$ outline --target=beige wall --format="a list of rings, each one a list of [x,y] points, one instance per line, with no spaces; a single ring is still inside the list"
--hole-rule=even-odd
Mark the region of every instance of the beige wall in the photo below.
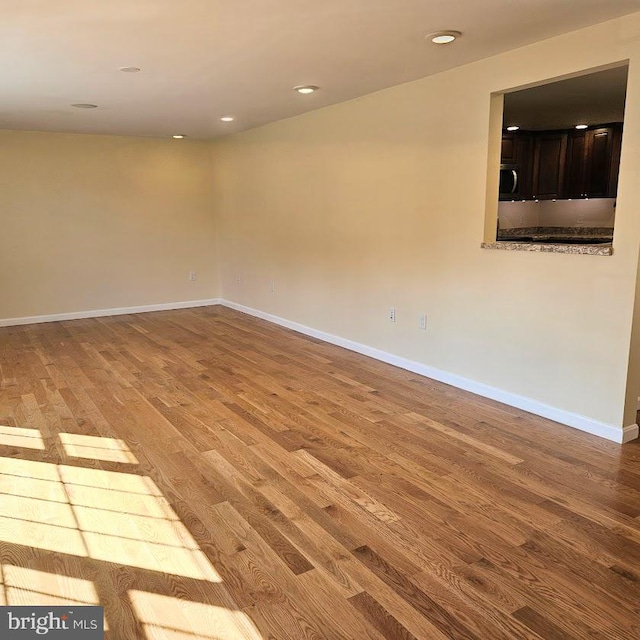
[[[213,298],[218,294],[214,218],[212,209],[210,147],[207,143],[123,137],[1,131],[0,140],[0,319]],[[188,272],[197,272],[197,282],[188,282]]]
[[[640,175],[640,74],[640,13],[626,18],[573,33],[402,86],[224,139],[214,145],[215,205],[218,225],[222,295],[236,302],[621,428],[634,422],[629,403],[623,418],[640,234]],[[485,221],[490,94],[626,59],[631,59],[627,111],[613,257],[481,250]],[[418,315],[428,314],[428,331],[418,330]],[[388,307],[397,308],[397,323],[388,322]]]

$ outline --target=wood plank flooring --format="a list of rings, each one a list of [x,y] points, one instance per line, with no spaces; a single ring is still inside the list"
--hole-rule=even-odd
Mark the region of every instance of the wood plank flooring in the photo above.
[[[635,442],[622,447],[221,307],[203,308],[0,329],[0,604],[103,604],[109,640],[348,639],[640,639],[640,446]]]

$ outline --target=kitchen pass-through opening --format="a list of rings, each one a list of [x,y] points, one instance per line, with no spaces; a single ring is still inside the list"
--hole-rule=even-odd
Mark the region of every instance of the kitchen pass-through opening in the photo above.
[[[613,238],[629,64],[621,63],[605,69],[594,70],[572,77],[492,96],[492,113],[490,163],[485,240],[501,242],[569,244],[611,244]]]

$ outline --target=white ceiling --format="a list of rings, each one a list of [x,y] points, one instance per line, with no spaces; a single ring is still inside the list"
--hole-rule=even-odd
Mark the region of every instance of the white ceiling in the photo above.
[[[183,132],[191,137],[207,139],[261,125],[418,78],[555,35],[640,10],[640,0],[226,0],[4,0],[0,25],[0,66],[2,81],[0,96],[0,128],[162,136]],[[425,34],[441,29],[459,29],[465,35],[451,46],[437,47],[424,39]],[[291,90],[298,84],[318,84],[322,91],[304,97]],[[97,103],[98,109],[82,110],[69,107],[73,103]],[[123,66],[140,66],[141,73],[129,74],[118,71]],[[236,122],[224,125],[218,119],[227,113],[236,116]]]

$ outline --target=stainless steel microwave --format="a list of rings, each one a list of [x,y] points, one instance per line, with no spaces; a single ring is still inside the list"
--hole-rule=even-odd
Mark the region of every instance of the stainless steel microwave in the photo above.
[[[519,166],[514,164],[500,164],[500,177],[499,188],[500,198],[503,199],[515,198],[519,193],[520,186],[519,173]]]

